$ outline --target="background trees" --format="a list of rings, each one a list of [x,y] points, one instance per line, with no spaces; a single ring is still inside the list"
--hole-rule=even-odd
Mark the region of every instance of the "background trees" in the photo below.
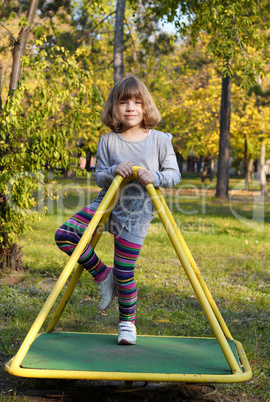
[[[20,259],[21,255],[18,251],[17,240],[19,234],[44,212],[44,198],[54,196],[48,185],[49,178],[47,174],[51,169],[77,168],[77,156],[81,154],[74,139],[80,131],[84,129],[84,123],[89,117],[93,122],[97,116],[96,105],[101,99],[98,91],[94,85],[94,78],[90,71],[82,68],[82,60],[83,50],[77,49],[72,55],[63,47],[56,46],[46,49],[46,38],[31,43],[32,48],[26,57],[22,57],[25,40],[25,29],[21,28],[18,39],[14,42],[13,61],[11,70],[10,89],[4,87],[3,96],[3,105],[0,117],[0,169],[1,173],[0,190],[0,260],[2,268],[8,267],[13,268],[20,265]],[[38,4],[31,1],[29,5],[28,17],[32,15],[33,6]],[[20,69],[21,62],[23,66],[23,72],[21,76]],[[27,19],[26,26],[32,22]],[[33,197],[35,191],[38,197]]]
[[[106,131],[97,117],[102,104],[114,82],[125,72],[139,75],[148,86],[162,114],[161,129],[173,133],[175,150],[185,157],[191,153],[207,165],[207,160],[218,160],[217,185],[216,196],[224,197],[228,196],[229,176],[229,155],[233,156],[235,168],[243,162],[248,186],[252,162],[260,157],[262,192],[266,191],[263,158],[267,158],[269,153],[269,120],[268,45],[266,40],[268,25],[268,3],[264,0],[227,0],[162,2],[123,0],[112,2],[105,0],[93,1],[83,0],[77,4],[68,0],[33,1],[27,2],[16,0],[1,10],[1,23],[0,28],[3,39],[0,50],[0,75],[2,110],[1,115],[1,206],[2,254],[11,255],[18,235],[26,223],[26,213],[22,219],[17,212],[6,205],[7,187],[12,177],[27,171],[34,175],[21,178],[21,184],[14,184],[11,198],[18,208],[28,210],[36,206],[37,201],[32,198],[33,190],[38,191],[39,181],[46,180],[46,167],[62,169],[78,163],[74,158],[84,152],[90,155],[95,153],[99,137]],[[162,26],[161,20],[173,21],[176,29],[168,32]],[[21,59],[23,63],[23,73],[17,89],[19,73],[13,66],[18,66]],[[25,58],[22,42],[26,32],[28,36]],[[11,221],[18,217],[18,228],[12,232]],[[38,12],[32,13],[33,7],[37,7]],[[10,87],[15,94],[10,97]]]
[[[231,78],[233,74],[237,73],[243,87],[255,84],[258,77],[262,74],[265,61],[266,36],[264,32],[269,20],[267,14],[268,2],[263,0],[258,2],[253,0],[231,0],[227,1],[219,0],[212,0],[207,2],[195,1],[186,2],[181,0],[176,2],[163,2],[162,4],[151,2],[150,6],[154,9],[159,16],[166,16],[169,21],[175,20],[178,29],[183,35],[189,30],[194,44],[204,31],[209,35],[208,50],[220,64],[222,76],[222,84],[220,118],[220,134],[217,179],[216,196],[221,198],[228,197],[229,179],[230,116],[231,94]],[[183,19],[183,15],[187,17],[188,23]]]

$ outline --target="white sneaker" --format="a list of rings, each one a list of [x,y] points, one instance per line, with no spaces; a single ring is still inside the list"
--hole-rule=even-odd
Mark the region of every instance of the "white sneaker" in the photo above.
[[[119,345],[135,345],[136,343],[136,329],[135,325],[131,322],[125,321],[121,321],[123,322],[120,322],[118,327],[119,331],[118,342]]]
[[[116,293],[116,284],[114,279],[113,270],[114,269],[111,269],[106,279],[98,284],[98,293],[101,297],[100,305],[99,306],[101,310],[104,310],[110,307]]]

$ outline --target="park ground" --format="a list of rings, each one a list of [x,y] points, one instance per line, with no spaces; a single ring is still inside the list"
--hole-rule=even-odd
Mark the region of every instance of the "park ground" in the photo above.
[[[0,401],[91,401],[95,402],[150,401],[175,402],[195,400],[229,401],[270,402],[270,349],[269,345],[270,335],[270,196],[260,196],[259,183],[254,182],[248,191],[244,189],[244,181],[240,178],[231,178],[230,183],[230,196],[228,200],[215,199],[215,183],[201,183],[197,177],[186,177],[174,190],[163,190],[164,196],[208,286],[234,338],[242,343],[253,371],[253,378],[246,383],[215,385],[216,392],[210,387],[195,385],[154,383],[133,392],[121,392],[125,385],[119,382],[50,380],[24,379],[10,376],[3,371],[4,364],[15,354],[68,259],[54,246],[54,232],[61,223],[90,199],[94,198],[98,191],[91,177],[75,181],[56,179],[66,197],[48,205],[48,213],[21,237],[20,245],[24,254],[24,269],[4,274],[0,280]],[[136,324],[139,334],[186,336],[213,336],[212,331],[158,217],[155,216],[144,244],[136,268],[136,278],[139,295]],[[57,330],[104,333],[117,333],[117,302],[113,303],[106,315],[100,315],[98,308],[99,300],[96,289],[88,275],[84,273],[58,325]],[[103,255],[104,262],[109,265],[112,261],[112,238],[105,232],[96,250]],[[134,387],[143,385],[134,383]]]

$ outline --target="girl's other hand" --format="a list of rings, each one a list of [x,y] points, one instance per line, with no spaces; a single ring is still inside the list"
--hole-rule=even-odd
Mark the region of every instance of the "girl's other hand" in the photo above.
[[[131,162],[121,162],[115,169],[115,175],[119,175],[124,178],[131,176],[134,172],[133,165]]]
[[[137,173],[137,179],[140,184],[144,186],[145,186],[150,183],[154,183],[155,179],[154,175],[149,170],[145,169],[139,169]]]

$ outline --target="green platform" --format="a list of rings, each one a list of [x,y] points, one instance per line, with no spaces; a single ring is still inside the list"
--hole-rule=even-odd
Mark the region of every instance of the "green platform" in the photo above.
[[[75,333],[43,333],[33,343],[21,364],[23,368],[47,370],[65,370],[80,371],[137,373],[196,374],[204,374],[225,375],[231,374],[231,370],[216,339],[212,338],[190,338],[172,337],[138,336],[136,346],[117,346],[117,335]],[[229,341],[230,348],[239,362],[234,341]]]

